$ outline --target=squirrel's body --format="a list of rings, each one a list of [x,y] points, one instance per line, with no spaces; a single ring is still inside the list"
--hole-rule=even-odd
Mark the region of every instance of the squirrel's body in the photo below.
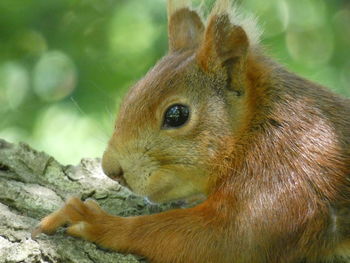
[[[152,215],[127,218],[112,216],[104,212],[92,201],[82,202],[78,199],[72,199],[60,210],[43,219],[39,230],[48,233],[67,222],[71,224],[67,233],[95,242],[101,246],[124,252],[130,252],[146,256],[151,262],[286,263],[339,263],[350,262],[350,100],[337,96],[318,85],[290,73],[267,57],[251,35],[251,23],[246,27],[235,22],[225,10],[229,9],[228,1],[220,0],[204,26],[198,14],[187,7],[185,1],[169,1],[169,32],[170,52],[139,82],[130,91],[122,105],[114,134],[103,157],[103,167],[106,174],[126,184],[134,191],[155,201],[164,201],[203,196],[207,199],[193,208],[174,210]]]
[[[348,255],[350,263],[349,231],[350,213],[349,207],[350,187],[350,102],[335,95],[315,84],[305,80],[277,66],[273,66],[269,76],[263,78],[265,88],[259,95],[262,99],[253,122],[240,138],[239,142],[234,142],[232,152],[236,153],[225,164],[228,168],[222,181],[224,185],[219,188],[220,197],[224,192],[233,199],[232,208],[238,210],[236,215],[233,211],[228,212],[232,217],[232,225],[236,225],[237,230],[233,231],[237,240],[232,244],[240,244],[235,252],[243,258],[228,262],[344,262]],[[261,67],[266,70],[266,64]],[[226,200],[221,197],[217,200]]]

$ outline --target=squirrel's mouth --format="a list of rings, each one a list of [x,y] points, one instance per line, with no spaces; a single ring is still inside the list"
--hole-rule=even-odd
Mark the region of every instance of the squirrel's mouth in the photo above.
[[[129,188],[127,189],[132,190],[131,188],[123,176],[117,176],[119,177],[114,177],[113,180],[114,180],[124,187]]]

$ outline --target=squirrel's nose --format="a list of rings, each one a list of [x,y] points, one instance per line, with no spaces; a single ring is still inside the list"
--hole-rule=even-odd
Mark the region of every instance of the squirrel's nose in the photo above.
[[[124,177],[124,172],[121,166],[116,157],[113,153],[115,152],[113,151],[108,151],[108,149],[104,152],[102,160],[102,167],[103,171],[107,176],[116,181],[121,185],[131,189],[131,188],[127,183]]]
[[[113,158],[108,151],[105,151],[102,160],[102,168],[104,173],[109,177],[114,180],[117,180],[123,177],[124,172],[120,164],[116,158]]]
[[[105,174],[112,179],[116,180],[122,177],[123,177],[124,172],[123,171],[121,167],[119,167],[119,169],[109,171],[109,172]]]

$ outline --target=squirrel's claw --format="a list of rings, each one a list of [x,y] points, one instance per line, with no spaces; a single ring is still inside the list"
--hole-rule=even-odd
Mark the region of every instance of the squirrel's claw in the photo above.
[[[34,239],[32,240],[36,239],[36,237],[42,233],[42,230],[40,224],[38,224],[31,233],[31,239]]]
[[[69,215],[66,210],[67,210],[67,205],[68,205],[73,201],[80,200],[76,198],[71,198],[62,208],[50,214],[42,219],[32,232],[31,235],[32,239],[36,238],[39,234],[43,233],[47,234],[51,234],[55,233],[58,228],[65,225],[70,222]]]

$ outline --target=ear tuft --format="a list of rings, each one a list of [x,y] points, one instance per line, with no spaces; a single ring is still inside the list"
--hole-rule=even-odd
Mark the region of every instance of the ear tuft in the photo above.
[[[243,65],[247,55],[250,49],[259,44],[259,40],[261,32],[257,25],[256,19],[252,16],[245,13],[238,7],[232,4],[232,0],[217,0],[208,17],[203,41],[197,55],[198,61],[199,63],[205,71],[214,71],[230,60],[230,63],[234,61],[239,62],[238,64]]]
[[[231,5],[232,5],[230,0],[217,0],[211,12],[211,16],[216,15],[218,16],[224,14],[228,14],[228,11],[229,13],[231,9]]]
[[[197,60],[201,68],[206,72],[216,73],[220,74],[225,73],[227,80],[227,86],[230,90],[235,91],[238,95],[244,93],[244,80],[246,72],[246,64],[247,58],[251,44],[250,43],[249,37],[243,27],[238,24],[232,22],[232,16],[226,11],[229,0],[221,0],[214,8],[210,15],[204,38],[200,48],[197,53]],[[233,73],[236,78],[231,78]]]
[[[229,61],[244,62],[250,45],[248,37],[242,27],[231,23],[228,13],[224,13],[219,15],[211,16],[210,20],[205,32],[204,40],[197,54],[198,62],[205,71],[215,71],[223,67]]]
[[[208,21],[212,20],[212,17],[216,16],[228,15],[229,19],[231,23],[242,28],[246,33],[248,37],[250,45],[253,46],[259,44],[262,33],[261,29],[258,25],[257,18],[251,14],[245,12],[236,4],[232,4],[232,0],[217,0],[209,16]]]
[[[178,10],[183,9],[190,9],[191,7],[191,0],[168,0],[167,5],[168,15],[168,19],[170,22],[170,17],[175,14]]]

